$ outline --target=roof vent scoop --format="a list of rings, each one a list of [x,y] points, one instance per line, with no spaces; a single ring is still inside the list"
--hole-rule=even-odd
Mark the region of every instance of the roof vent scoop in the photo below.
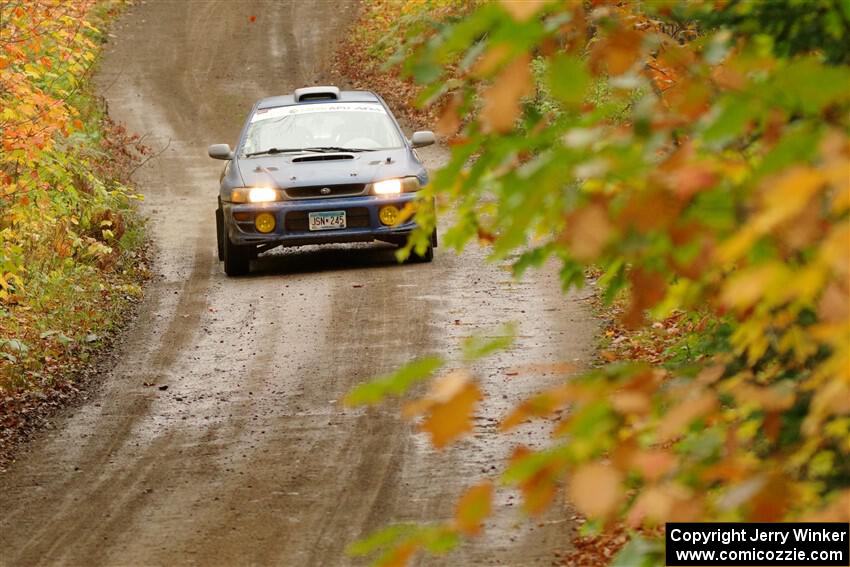
[[[299,88],[294,91],[294,98],[295,102],[300,102],[312,100],[339,100],[340,94],[339,88],[335,86],[316,86],[312,87],[307,87]]]

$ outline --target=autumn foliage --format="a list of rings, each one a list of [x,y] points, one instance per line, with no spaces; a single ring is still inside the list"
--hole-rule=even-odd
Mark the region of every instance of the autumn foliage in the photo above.
[[[549,419],[555,422],[550,444],[543,448],[518,447],[499,480],[523,492],[526,512],[533,515],[552,505],[561,489],[597,532],[629,533],[630,542],[621,550],[621,564],[663,564],[663,549],[655,528],[667,521],[849,520],[850,508],[850,120],[849,15],[837,3],[819,2],[817,14],[844,27],[807,19],[799,24],[827,29],[822,49],[811,36],[802,37],[791,22],[758,22],[737,3],[521,2],[484,3],[468,16],[419,32],[400,48],[402,69],[417,82],[420,103],[440,103],[442,132],[451,138],[452,157],[423,196],[452,204],[457,220],[442,240],[459,249],[476,238],[490,244],[494,260],[512,259],[516,275],[557,260],[565,289],[585,285],[589,267],[601,275],[595,282],[604,301],[624,303],[619,326],[639,332],[675,318],[679,331],[655,357],[622,357],[613,349],[601,365],[519,405],[501,422],[503,432],[529,420]],[[469,430],[479,392],[472,374],[456,370],[433,381],[426,399],[412,404],[438,448]],[[382,545],[412,553],[472,532],[456,523],[383,533]],[[407,386],[436,373],[435,367],[410,366],[381,381],[386,395],[400,377]],[[375,385],[367,384],[351,394],[355,404]],[[390,550],[378,563],[393,564]]]
[[[42,396],[81,365],[92,346],[98,345],[128,301],[138,297],[138,252],[142,237],[130,205],[136,197],[127,185],[127,177],[142,149],[136,139],[108,121],[92,91],[90,81],[104,35],[97,27],[120,5],[120,1],[0,0],[0,400],[0,416],[15,421],[7,406],[27,402],[16,396],[35,390]]]

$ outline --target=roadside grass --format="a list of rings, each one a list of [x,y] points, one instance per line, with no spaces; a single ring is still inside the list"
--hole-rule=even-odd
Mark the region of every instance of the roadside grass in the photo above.
[[[142,283],[148,275],[144,223],[136,213],[135,202],[140,199],[129,180],[136,163],[149,151],[141,142],[107,117],[102,100],[95,94],[91,78],[106,36],[104,28],[126,3],[122,0],[100,0],[68,4],[36,1],[29,4],[0,3],[5,28],[0,34],[0,138],[4,150],[0,155],[0,433],[0,454],[17,430],[28,427],[46,408],[58,406],[77,389],[75,382],[107,344],[142,296]]]

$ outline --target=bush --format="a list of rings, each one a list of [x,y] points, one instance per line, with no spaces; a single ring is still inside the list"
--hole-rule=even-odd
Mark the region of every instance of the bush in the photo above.
[[[655,321],[687,313],[685,331],[658,364],[612,355],[610,362],[520,404],[502,421],[502,431],[534,418],[558,422],[548,448],[518,448],[500,480],[523,490],[526,512],[533,515],[549,506],[562,485],[594,530],[634,530],[621,558],[629,564],[664,564],[656,527],[666,521],[848,520],[850,511],[850,182],[848,17],[837,4],[819,2],[815,24],[830,34],[790,34],[750,13],[742,20],[734,8],[719,20],[708,18],[716,3],[656,3],[650,15],[629,3],[586,6],[574,3],[496,2],[484,4],[463,20],[430,30],[408,42],[402,67],[421,87],[420,102],[451,97],[440,122],[456,127],[451,160],[438,174],[422,198],[445,197],[457,207],[456,221],[442,241],[459,249],[475,238],[490,243],[494,260],[512,258],[517,276],[553,257],[559,261],[565,289],[584,285],[587,268],[598,271],[601,294],[609,302],[625,297],[621,326],[638,330]],[[426,431],[441,431],[440,446],[468,431],[479,393],[474,376],[456,372],[436,379],[431,397],[416,405]],[[489,514],[490,490],[476,488],[470,503],[463,499],[456,520],[439,526],[383,533],[387,563],[422,548],[450,547],[456,536],[475,533],[461,521],[470,508],[477,523]],[[382,382],[385,393],[411,381],[408,368]],[[754,4],[791,18],[797,2]],[[426,226],[413,242],[422,242],[431,229]]]
[[[130,169],[145,148],[104,116],[99,102],[92,93],[89,80],[104,36],[94,23],[101,24],[122,2],[59,2],[36,0],[29,2],[0,1],[0,143],[0,357],[0,395],[47,387],[57,378],[67,379],[75,366],[115,323],[128,304],[140,295],[142,229],[132,204],[139,198],[128,185]]]

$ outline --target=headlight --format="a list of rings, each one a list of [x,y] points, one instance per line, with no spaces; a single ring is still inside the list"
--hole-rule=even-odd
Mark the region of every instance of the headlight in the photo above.
[[[376,195],[396,194],[401,193],[402,187],[401,179],[388,179],[373,184],[373,190]]]
[[[241,188],[233,189],[231,196],[231,201],[235,203],[247,203],[245,202],[256,203],[271,202],[280,200],[280,196],[278,191],[269,187],[254,187],[250,188]]]
[[[385,195],[398,194],[404,192],[412,192],[420,189],[420,184],[417,177],[406,177],[404,178],[394,178],[376,182],[372,184],[372,193],[378,195]]]

